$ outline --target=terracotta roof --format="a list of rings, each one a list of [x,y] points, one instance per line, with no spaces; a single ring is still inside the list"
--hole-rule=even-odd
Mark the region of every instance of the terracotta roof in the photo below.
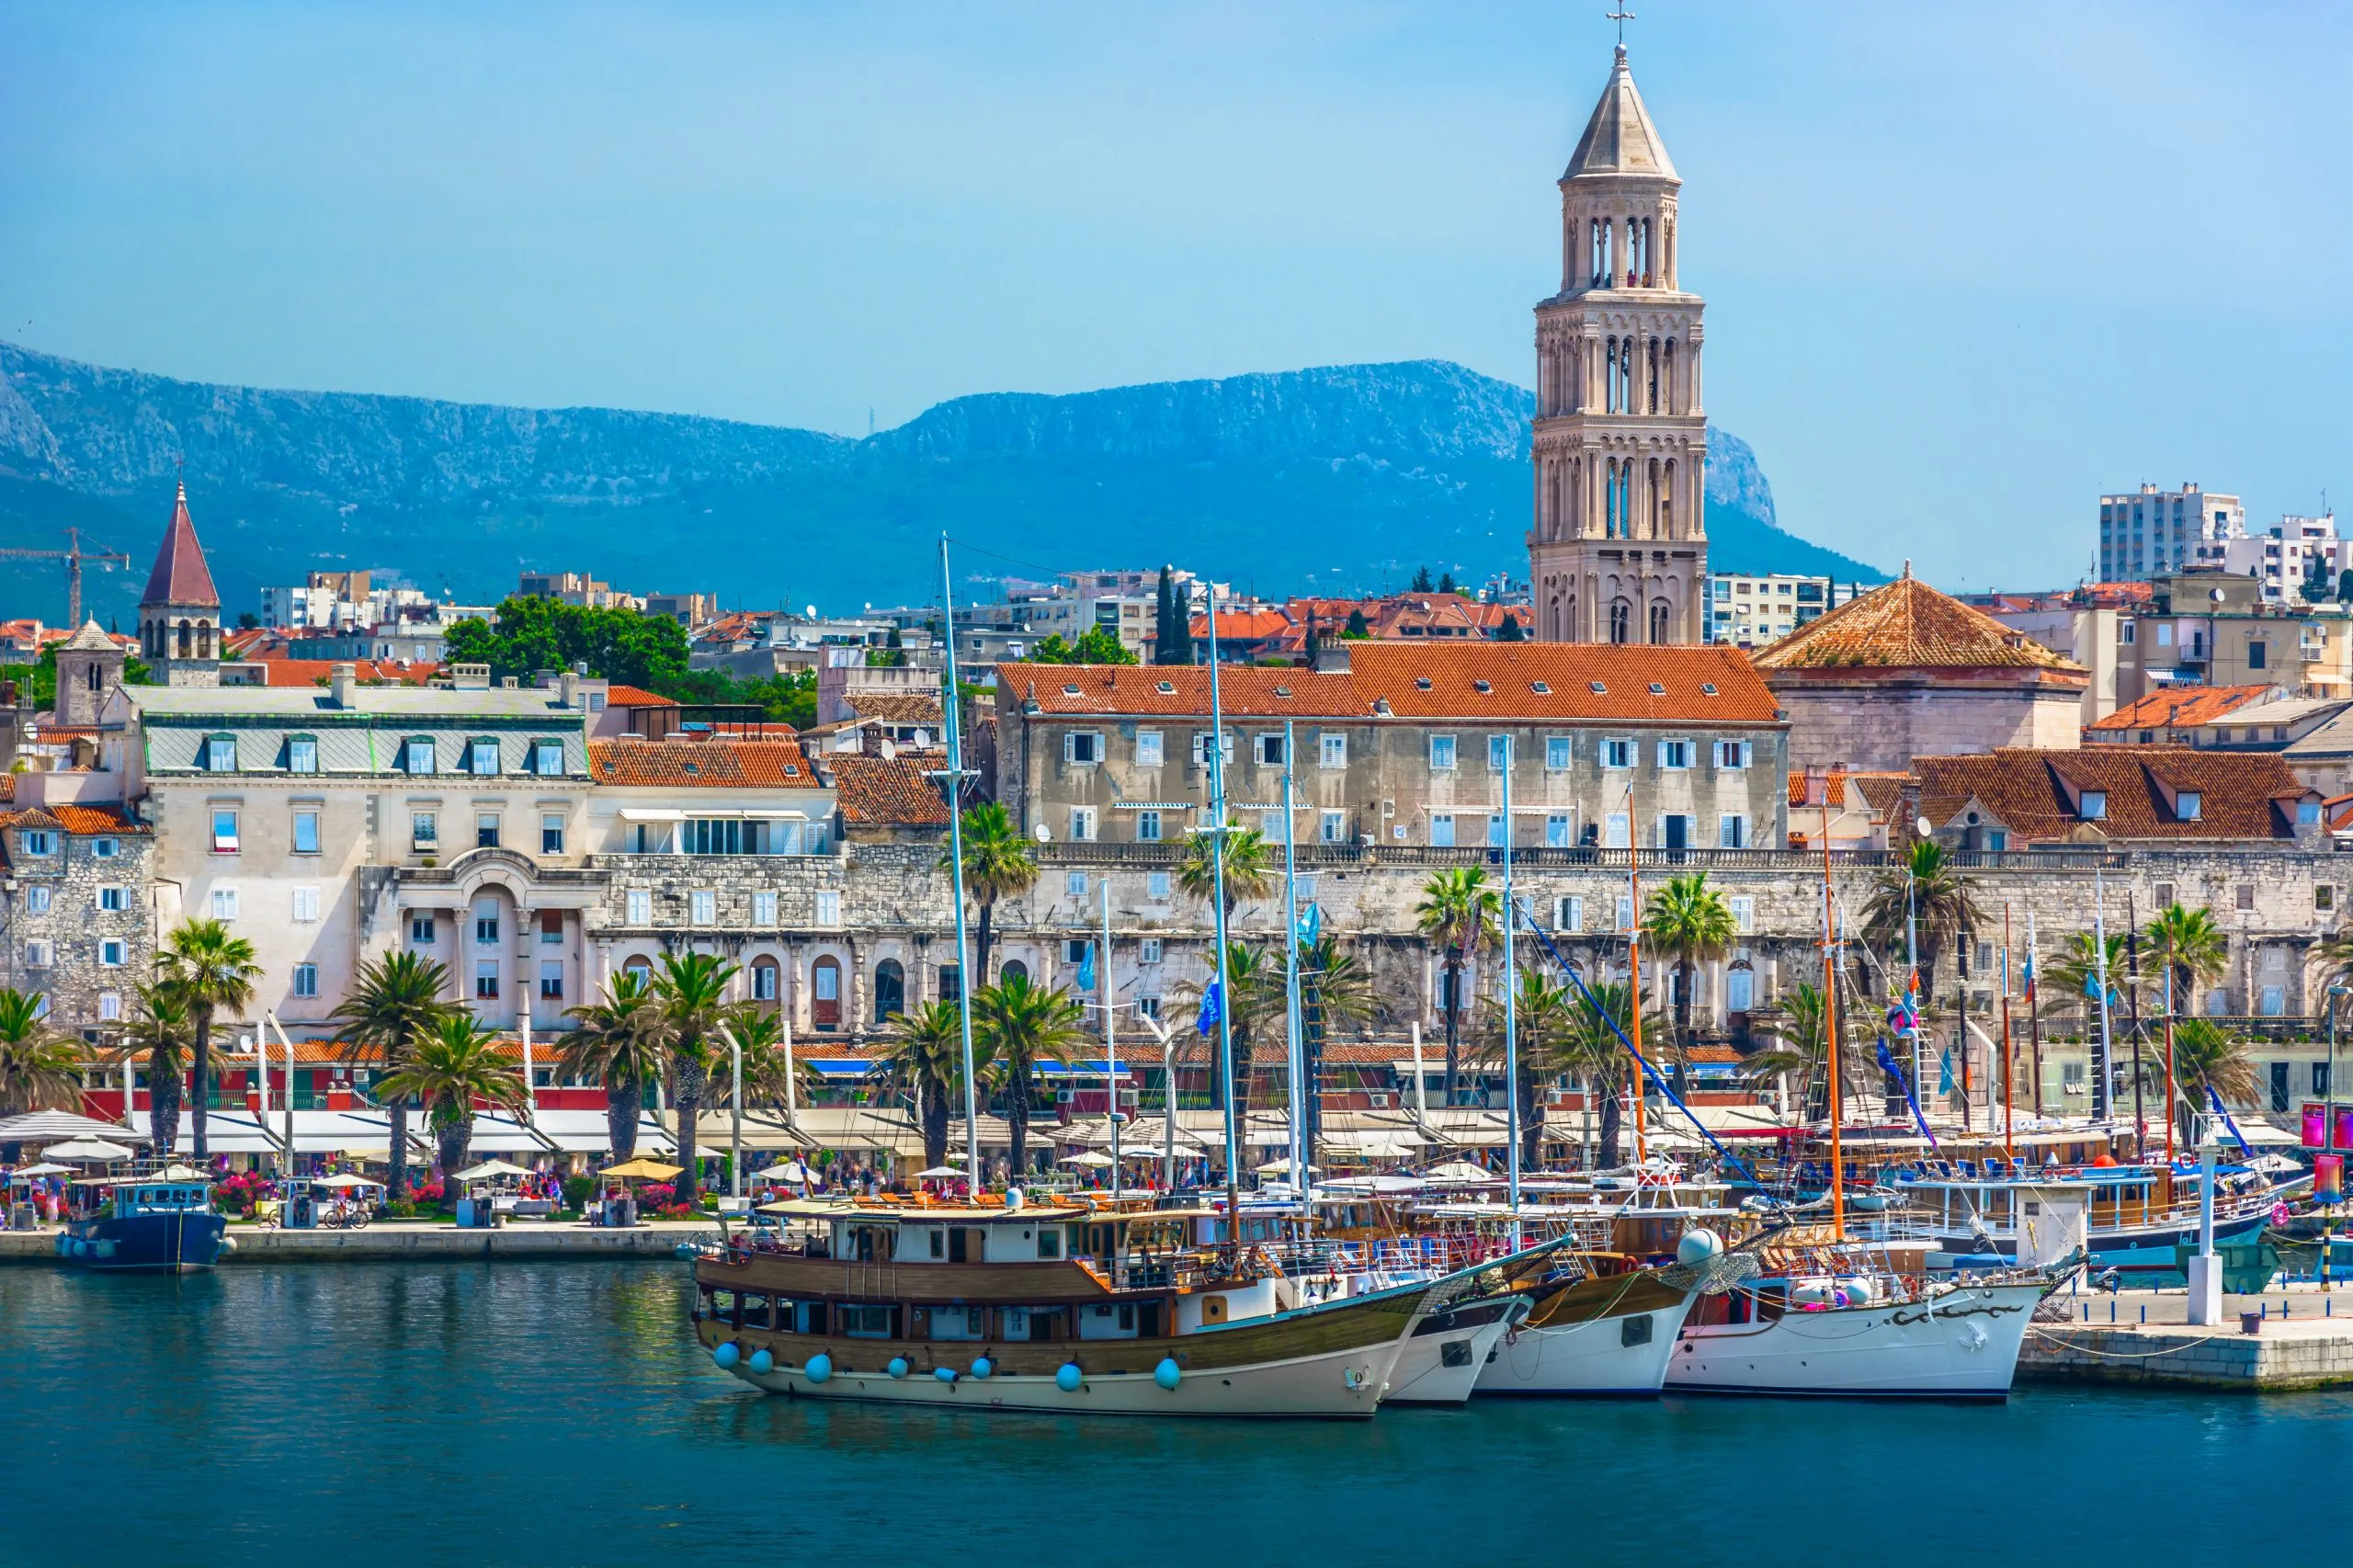
[[[945,827],[949,819],[942,791],[925,773],[946,767],[943,752],[905,750],[890,759],[850,753],[827,758],[826,767],[836,790],[844,822],[855,824]]]
[[[1224,711],[1234,718],[1371,718],[1560,721],[1640,721],[1763,724],[1775,722],[1777,705],[1744,652],[1727,647],[1472,642],[1350,642],[1350,670],[1325,674],[1305,669],[1221,665],[1219,681]],[[1205,666],[1051,665],[1005,663],[995,667],[1001,702],[1034,700],[1044,714],[1205,716],[1209,711],[1209,671]]]
[[[64,650],[110,652],[118,651],[124,641],[110,636],[93,619],[89,619],[62,645]]]
[[[1861,596],[1802,626],[1756,655],[1756,666],[1768,675],[1784,671],[1854,668],[1904,669],[2031,669],[2085,681],[2086,670],[1992,618],[1912,577],[1907,574]]]
[[[1292,622],[1282,610],[1267,609],[1252,611],[1222,611],[1218,618],[1218,634],[1221,642],[1257,640],[1274,636],[1285,631]],[[1190,635],[1205,640],[1209,634],[1209,618],[1204,614],[1189,618]]]
[[[188,513],[184,482],[178,486],[174,513],[141,601],[142,608],[164,606],[217,608],[221,602]]]
[[[2310,794],[2279,754],[2200,750],[2185,746],[2134,745],[2054,752],[2018,748],[1974,756],[1917,757],[1923,813],[1941,830],[1973,800],[2015,838],[2029,841],[2278,839],[2294,835],[2294,802]],[[2080,793],[2087,789],[2105,791],[2106,816],[2087,823],[2079,811]],[[2174,798],[2183,790],[2200,795],[2199,818],[2180,821]]]
[[[2268,699],[2279,688],[2268,684],[2221,687],[2174,687],[2162,688],[2086,727],[2101,733],[2147,729],[2188,728],[2211,722],[2234,710]]]
[[[363,681],[381,681],[421,686],[441,672],[441,665],[419,663],[405,665],[392,661],[299,659],[264,653],[238,662],[250,664],[261,669],[267,677],[264,684],[272,687],[310,687],[328,682],[336,665],[353,664],[357,679]]]
[[[798,743],[789,739],[741,740],[730,737],[712,736],[651,741],[631,737],[590,743],[591,778],[598,785],[735,789],[752,788],[815,789],[823,787]]]
[[[1851,772],[1841,769],[1830,769],[1826,775],[1828,803],[1835,811],[1847,807],[1847,788],[1851,780],[1863,804],[1873,810],[1886,810],[1913,776],[1904,771]],[[1797,771],[1788,774],[1788,803],[1793,807],[1805,805],[1805,772]]]
[[[608,690],[608,704],[616,707],[658,707],[677,705],[676,699],[663,697],[642,688],[621,684],[611,684]]]
[[[114,835],[146,835],[152,831],[148,826],[113,808],[63,802],[47,809],[68,834],[79,836]]]
[[[0,812],[0,831],[21,829],[40,829],[62,830],[63,824],[56,816],[41,807],[29,807],[22,809]]]
[[[859,718],[895,723],[940,725],[944,721],[941,704],[938,697],[918,693],[876,692],[849,695],[846,699],[850,708]]]

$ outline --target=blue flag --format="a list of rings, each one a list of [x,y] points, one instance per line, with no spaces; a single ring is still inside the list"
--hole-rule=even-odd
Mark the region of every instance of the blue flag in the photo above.
[[[1881,1070],[1902,1085],[1905,1100],[1921,1132],[1933,1149],[1939,1146],[1922,1112],[1908,1077],[1891,1051],[1886,1038],[1883,1034],[1877,1042],[1876,1056]]]
[[[1196,1025],[1199,1033],[1206,1038],[1215,1032],[1218,1027],[1222,1006],[1219,983],[1212,981],[1204,992]]]
[[[1095,947],[1090,943],[1084,949],[1077,975],[1077,984],[1082,991],[1094,991],[1096,984]]]
[[[1940,1054],[1939,1096],[1949,1096],[1954,1091],[1954,1079],[1951,1051],[1949,1048]]]
[[[1321,918],[1320,904],[1312,900],[1299,917],[1299,940],[1302,946],[1313,948],[1320,935]]]

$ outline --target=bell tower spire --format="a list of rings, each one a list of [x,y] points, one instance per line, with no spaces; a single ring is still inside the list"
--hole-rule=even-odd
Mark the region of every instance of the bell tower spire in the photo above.
[[[221,600],[192,523],[184,480],[178,485],[174,510],[139,608],[142,655],[163,685],[208,687],[218,684],[221,649]]]
[[[1552,641],[1679,643],[1706,641],[1700,617],[1707,553],[1702,506],[1706,433],[1699,374],[1703,301],[1679,285],[1679,176],[1633,81],[1621,31],[1631,12],[1610,12],[1621,30],[1609,77],[1561,178],[1563,237],[1561,290],[1536,307],[1539,367],[1533,441],[1535,502],[1529,545],[1538,636]]]

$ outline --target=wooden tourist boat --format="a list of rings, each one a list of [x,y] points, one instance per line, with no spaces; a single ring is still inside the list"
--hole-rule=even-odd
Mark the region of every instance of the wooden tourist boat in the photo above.
[[[1478,1270],[1315,1301],[1259,1250],[1199,1245],[1204,1210],[1099,1210],[1078,1202],[993,1204],[901,1201],[791,1200],[763,1210],[790,1226],[784,1244],[738,1238],[721,1253],[698,1259],[695,1333],[722,1369],[760,1389],[798,1397],[1038,1411],[1199,1415],[1370,1417],[1390,1388],[1402,1346],[1419,1325],[1475,1289]]]
[[[2029,1224],[2037,1203],[2052,1189],[2082,1191],[2086,1210],[2086,1267],[2095,1277],[2114,1270],[2125,1285],[2159,1288],[2186,1282],[2177,1248],[2197,1243],[2200,1222],[2196,1166],[2170,1172],[2161,1164],[2041,1169],[2018,1175],[1963,1174],[1898,1176],[1884,1187],[1897,1204],[1883,1225],[1889,1233],[1925,1233],[1933,1242],[1925,1263],[1929,1274],[1968,1273],[2010,1267],[2018,1257],[2021,1226]],[[2309,1172],[2288,1183],[2246,1168],[2227,1168],[2218,1174],[2214,1215],[2217,1244],[2229,1245],[2256,1241],[2310,1183]]]

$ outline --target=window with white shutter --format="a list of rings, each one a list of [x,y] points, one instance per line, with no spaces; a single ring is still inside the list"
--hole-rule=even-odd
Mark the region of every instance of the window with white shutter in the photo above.
[[[320,918],[320,889],[315,886],[294,886],[290,891],[291,898],[290,919],[297,924],[316,923]]]

